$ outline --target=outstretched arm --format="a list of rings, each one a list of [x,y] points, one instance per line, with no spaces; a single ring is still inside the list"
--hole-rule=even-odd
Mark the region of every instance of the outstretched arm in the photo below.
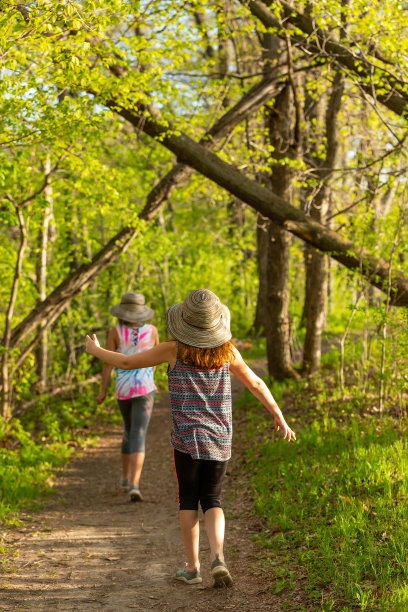
[[[157,328],[153,326],[154,327],[153,334],[153,347],[158,345],[160,342],[159,338],[159,334]],[[156,370],[156,366],[154,366],[153,372],[157,371]]]
[[[230,370],[266,408],[274,417],[276,431],[282,429],[285,438],[289,441],[292,439],[296,440],[295,433],[290,429],[285,420],[281,411],[264,381],[254,373],[244,361],[238,350],[234,348],[235,358],[230,364]]]
[[[101,404],[105,400],[107,391],[109,386],[111,374],[113,366],[104,363],[102,370],[101,385],[101,389],[96,399],[97,404]],[[116,351],[118,346],[119,340],[116,329],[112,328],[109,333],[107,343],[107,349],[110,351]]]
[[[126,355],[104,349],[100,346],[95,334],[94,337],[86,336],[86,351],[92,355],[100,359],[106,364],[126,370],[148,367],[171,361],[177,350],[177,345],[175,341],[166,342],[159,344],[152,349],[131,355]]]

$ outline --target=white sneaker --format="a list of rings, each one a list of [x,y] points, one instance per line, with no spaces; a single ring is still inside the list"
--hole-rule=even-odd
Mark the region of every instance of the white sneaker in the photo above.
[[[129,490],[129,495],[131,503],[132,502],[143,501],[143,498],[139,488],[133,485],[132,486]]]

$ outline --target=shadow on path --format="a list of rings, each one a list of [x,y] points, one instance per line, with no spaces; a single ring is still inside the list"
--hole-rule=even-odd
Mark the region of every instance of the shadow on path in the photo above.
[[[177,488],[169,439],[171,426],[168,396],[162,392],[155,405],[147,437],[147,452],[141,487],[145,499],[144,503],[130,503],[118,485],[120,473],[120,431],[106,431],[97,444],[75,458],[59,475],[56,483],[57,497],[40,512],[31,517],[24,528],[9,530],[5,542],[19,553],[12,561],[14,571],[0,575],[0,610],[39,610],[90,611],[103,610],[117,612],[128,610],[189,611],[238,610],[242,612],[294,610],[306,609],[287,601],[288,594],[274,595],[268,575],[256,563],[256,557],[261,553],[251,538],[261,529],[259,522],[251,514],[251,502],[239,463],[243,435],[239,432],[246,426],[242,419],[236,422],[233,457],[229,467],[224,497],[227,524],[225,555],[235,582],[232,589],[213,589],[210,575],[209,550],[206,536],[202,530],[201,546],[202,584],[193,587],[173,580],[173,575],[185,562],[178,522]],[[234,398],[240,393],[240,385],[236,380],[233,385]]]

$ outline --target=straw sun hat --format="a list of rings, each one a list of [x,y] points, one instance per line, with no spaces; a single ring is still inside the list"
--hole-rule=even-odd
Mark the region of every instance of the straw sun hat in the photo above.
[[[112,306],[110,311],[112,315],[124,321],[133,323],[144,322],[150,319],[154,316],[154,311],[145,305],[145,298],[143,294],[136,292],[127,292],[122,296],[120,304]]]
[[[169,333],[177,340],[194,347],[205,348],[214,348],[220,346],[232,338],[230,327],[230,314],[228,308],[220,302],[219,298],[212,292],[206,289],[198,289],[191,292],[182,303],[174,304],[167,312],[167,325]]]

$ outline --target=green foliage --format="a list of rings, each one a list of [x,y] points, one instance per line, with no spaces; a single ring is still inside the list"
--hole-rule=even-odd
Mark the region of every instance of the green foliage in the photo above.
[[[3,515],[37,494],[55,468],[58,454],[67,457],[69,443],[100,414],[85,384],[89,378],[100,373],[101,366],[83,354],[83,338],[88,331],[96,331],[103,343],[114,321],[109,310],[127,290],[142,291],[154,312],[161,339],[166,338],[165,309],[196,287],[208,287],[218,293],[231,310],[233,337],[245,337],[254,320],[258,288],[256,213],[207,180],[195,175],[178,187],[153,223],[141,223],[138,217],[152,189],[176,161],[169,152],[115,112],[113,100],[142,116],[152,106],[158,121],[198,140],[262,76],[264,55],[259,35],[264,29],[245,3],[195,0],[181,5],[170,0],[137,1],[103,0],[11,3],[0,1],[0,49],[3,63],[0,85],[0,263],[2,272],[0,323],[3,329],[11,293],[20,238],[17,210],[22,210],[27,231],[27,243],[12,321],[13,328],[31,312],[40,298],[38,270],[45,211],[52,208],[48,233],[46,295],[86,263],[124,227],[136,227],[139,234],[121,258],[104,269],[83,294],[77,295],[48,332],[47,393],[39,394],[38,356],[32,351],[22,367],[12,370],[25,347],[19,347],[10,353],[15,414],[22,417],[3,439],[6,462],[1,475],[32,469],[39,475],[32,492],[25,477],[17,481]],[[309,211],[311,198],[328,182],[331,208],[327,224],[353,242],[358,257],[361,249],[390,264],[390,279],[397,273],[408,274],[407,243],[405,121],[367,102],[348,71],[338,119],[338,153],[335,170],[322,182],[314,170],[324,162],[328,149],[324,112],[317,107],[330,96],[336,66],[325,58],[316,62],[292,47],[298,99],[305,114],[301,121],[303,155],[293,155],[293,142],[278,162],[266,137],[267,119],[274,101],[245,120],[218,145],[217,155],[260,182],[268,182],[275,171],[287,166],[292,171],[291,199],[295,205]],[[297,410],[306,394],[317,414],[328,417],[334,409],[345,415],[377,411],[381,385],[382,412],[403,415],[406,410],[408,337],[406,313],[392,311],[383,294],[367,290],[358,273],[352,273],[332,261],[324,351],[344,336],[344,365],[335,350],[323,356],[323,372],[331,371],[330,389],[320,380],[288,384]],[[346,42],[356,52],[394,75],[400,88],[407,79],[407,11],[395,9],[394,0],[346,3],[332,0],[309,7],[318,25]],[[305,249],[295,238],[291,252],[291,326],[296,359],[300,356],[305,332],[302,319],[305,284]],[[55,400],[50,395],[56,386],[81,384],[70,400]],[[288,75],[281,54],[269,67],[281,84]],[[263,340],[253,344],[252,357],[266,354]],[[275,396],[285,404],[286,396],[280,385],[271,383]],[[382,87],[377,70],[366,84]],[[278,577],[281,586],[292,579],[289,572]],[[167,378],[162,368],[156,376],[162,386]],[[47,194],[45,188],[46,168],[51,168]],[[270,9],[280,17],[278,1]],[[350,599],[357,601],[357,586]]]
[[[268,522],[260,541],[268,550],[265,563],[270,571],[270,583],[275,592],[291,588],[291,582],[301,573],[306,579],[306,591],[310,598],[310,605],[322,605],[321,609],[349,610],[352,606],[362,610],[404,610],[408,604],[406,588],[408,551],[408,536],[405,526],[408,518],[406,501],[408,497],[406,420],[398,427],[390,420],[382,421],[354,418],[341,423],[334,419],[317,416],[312,424],[298,431],[298,442],[289,445],[275,439],[269,424],[259,425],[259,416],[252,417],[248,435],[252,442],[246,454],[257,512]],[[286,570],[275,563],[276,555],[290,559]]]
[[[67,461],[74,449],[65,443],[57,442],[50,442],[43,436],[42,441],[33,438],[32,434],[23,427],[18,419],[13,419],[13,426],[2,433],[0,452],[0,521],[11,522],[15,521],[15,516],[20,510],[32,507],[35,502],[46,493],[51,491],[51,479],[55,469]]]
[[[97,406],[95,400],[96,390],[92,387],[66,400],[42,397],[20,419],[14,418],[11,425],[3,425],[0,431],[0,522],[15,524],[21,511],[35,508],[45,495],[52,493],[55,474],[69,459],[75,450],[91,442],[95,435],[95,426],[99,426],[103,423],[115,423],[119,425],[120,419],[116,405],[112,408],[108,402],[106,406]]]

